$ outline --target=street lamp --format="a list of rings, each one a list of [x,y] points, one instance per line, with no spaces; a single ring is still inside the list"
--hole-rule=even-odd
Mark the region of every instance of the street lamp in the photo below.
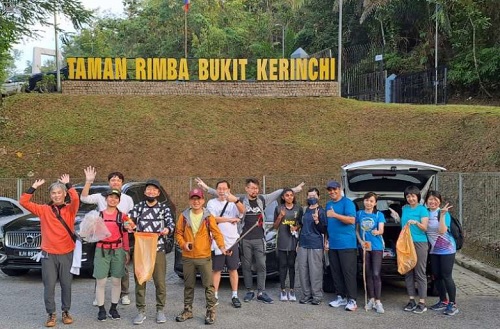
[[[282,24],[277,23],[277,24],[274,25],[277,26],[281,26],[282,28],[282,58],[285,58],[285,26]]]

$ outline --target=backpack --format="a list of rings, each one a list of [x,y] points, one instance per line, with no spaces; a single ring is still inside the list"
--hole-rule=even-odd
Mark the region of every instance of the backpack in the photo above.
[[[449,231],[451,235],[454,239],[456,244],[456,251],[460,250],[463,246],[464,240],[463,229],[461,224],[459,220],[454,217],[450,215],[451,219],[450,223],[450,227],[448,231]],[[440,218],[440,212],[438,212],[438,221]]]

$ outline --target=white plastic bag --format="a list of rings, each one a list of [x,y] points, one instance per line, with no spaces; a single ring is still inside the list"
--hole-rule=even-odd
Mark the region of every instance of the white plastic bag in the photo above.
[[[90,242],[97,242],[105,239],[111,236],[110,232],[106,226],[102,217],[99,216],[99,212],[94,210],[87,213],[80,224],[80,230],[79,234],[85,241]]]

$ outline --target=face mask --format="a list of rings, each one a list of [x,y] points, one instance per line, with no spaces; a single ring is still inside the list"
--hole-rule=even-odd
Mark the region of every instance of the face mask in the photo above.
[[[148,202],[154,202],[156,199],[156,197],[145,196],[145,200]]]
[[[318,203],[318,198],[309,198],[308,200],[307,198],[307,203],[310,205],[314,205]]]

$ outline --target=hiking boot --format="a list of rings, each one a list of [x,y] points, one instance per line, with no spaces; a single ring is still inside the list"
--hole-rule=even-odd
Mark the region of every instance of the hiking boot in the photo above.
[[[262,302],[266,304],[272,304],[273,302],[273,300],[268,296],[266,292],[262,292],[257,296],[257,300]]]
[[[282,290],[280,296],[280,301],[284,302],[288,301],[288,296],[286,292],[287,291]]]
[[[255,295],[256,294],[252,291],[248,291],[245,295],[244,298],[244,302],[249,302],[254,299]]]
[[[404,311],[412,312],[416,309],[417,305],[415,301],[416,300],[411,299],[410,300],[406,306],[404,307]]]
[[[443,314],[451,316],[455,315],[459,312],[458,308],[457,308],[455,303],[451,302],[449,302]]]
[[[211,310],[207,309],[205,320],[205,324],[208,325],[214,324],[215,320],[215,310],[213,309]]]
[[[237,308],[241,308],[241,303],[238,297],[232,297],[232,301],[231,299],[233,307]]]
[[[385,312],[385,311],[381,302],[379,301],[377,302],[376,302],[374,307],[377,313],[382,314],[386,313]]]
[[[293,290],[290,290],[288,293],[288,300],[291,302],[295,302],[296,300],[296,296]]]
[[[139,325],[143,323],[146,318],[145,312],[143,311],[139,311],[139,312],[134,319],[133,322],[134,325]]]
[[[356,311],[357,307],[357,304],[355,300],[353,299],[349,299],[346,306],[345,305],[345,310],[348,311]]]
[[[309,303],[314,299],[311,297],[304,297],[300,299],[299,302],[301,304],[305,304]]]
[[[447,308],[448,304],[448,302],[446,301],[442,301],[440,300],[436,303],[428,308],[434,311],[438,311],[445,310]]]
[[[55,313],[51,313],[47,315],[49,316],[48,317],[45,323],[45,327],[52,327],[56,326],[56,315]]]
[[[175,318],[176,322],[183,322],[189,319],[193,318],[192,307],[188,306],[185,306],[183,311]]]
[[[413,311],[413,313],[420,314],[421,314],[427,311],[427,308],[425,304],[420,302],[419,302],[416,307]]]
[[[63,311],[62,314],[62,322],[67,325],[71,324],[73,323],[73,319],[69,313],[68,311]]]
[[[100,309],[98,312],[98,318],[97,316],[98,321],[102,321],[103,322],[107,320],[107,316],[106,311],[105,309]]]
[[[311,304],[312,305],[320,305],[321,303],[321,299],[314,297],[313,299],[312,297]]]
[[[131,303],[130,299],[128,295],[125,295],[121,297],[120,301],[122,305],[130,305]]]
[[[374,299],[370,299],[366,305],[365,306],[365,310],[368,311],[369,311],[375,308],[375,303]]]
[[[109,317],[114,320],[120,320],[121,318],[120,314],[118,313],[117,309],[110,309],[109,312]]]
[[[158,310],[156,316],[156,322],[159,323],[165,323],[167,321],[166,316],[164,312],[165,311],[162,311]]]
[[[329,306],[337,308],[338,307],[342,306],[346,306],[347,304],[347,299],[342,297],[343,296],[337,295],[337,298],[329,303]]]

